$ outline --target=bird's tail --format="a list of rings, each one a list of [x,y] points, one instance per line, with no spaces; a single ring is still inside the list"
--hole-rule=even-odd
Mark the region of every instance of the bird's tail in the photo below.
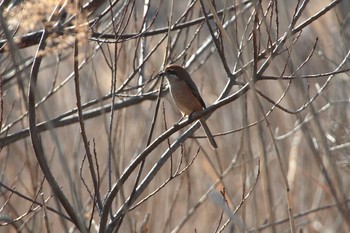
[[[206,134],[208,140],[210,144],[213,149],[217,149],[218,147],[216,142],[207,125],[204,119],[200,118],[199,120]]]

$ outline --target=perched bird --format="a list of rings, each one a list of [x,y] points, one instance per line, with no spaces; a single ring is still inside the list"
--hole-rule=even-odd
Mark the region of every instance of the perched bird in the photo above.
[[[202,98],[196,85],[191,78],[188,72],[182,67],[178,65],[174,64],[170,64],[159,74],[166,77],[168,81],[170,89],[171,94],[178,108],[184,116],[190,116],[192,113],[201,111],[206,108],[205,104]],[[214,149],[218,148],[217,144],[208,127],[204,119],[200,118],[199,120],[205,132],[209,142],[212,148]]]

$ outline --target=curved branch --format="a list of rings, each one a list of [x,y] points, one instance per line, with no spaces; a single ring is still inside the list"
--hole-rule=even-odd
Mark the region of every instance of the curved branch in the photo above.
[[[43,57],[38,54],[43,51],[46,46],[46,40],[49,34],[46,30],[44,30],[33,64],[30,77],[29,94],[28,99],[28,103],[29,111],[28,109],[29,126],[29,130],[31,138],[32,144],[36,157],[41,169],[47,180],[52,190],[70,217],[71,217],[72,221],[81,232],[87,232],[86,226],[84,224],[81,218],[77,214],[62,191],[60,187],[56,181],[47,163],[39,136],[39,133],[36,126],[35,96],[37,83],[37,79],[40,66]]]

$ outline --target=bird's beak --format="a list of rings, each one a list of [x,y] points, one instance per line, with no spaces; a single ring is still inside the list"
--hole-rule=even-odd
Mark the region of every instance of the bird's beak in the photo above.
[[[165,71],[161,71],[160,73],[159,71],[159,76],[165,76],[166,74],[166,72]]]

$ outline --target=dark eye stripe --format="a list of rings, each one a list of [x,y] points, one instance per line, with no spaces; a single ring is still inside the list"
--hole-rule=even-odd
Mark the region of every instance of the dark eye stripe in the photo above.
[[[172,74],[176,74],[176,72],[175,71],[170,69],[171,70],[167,70],[167,73]]]

